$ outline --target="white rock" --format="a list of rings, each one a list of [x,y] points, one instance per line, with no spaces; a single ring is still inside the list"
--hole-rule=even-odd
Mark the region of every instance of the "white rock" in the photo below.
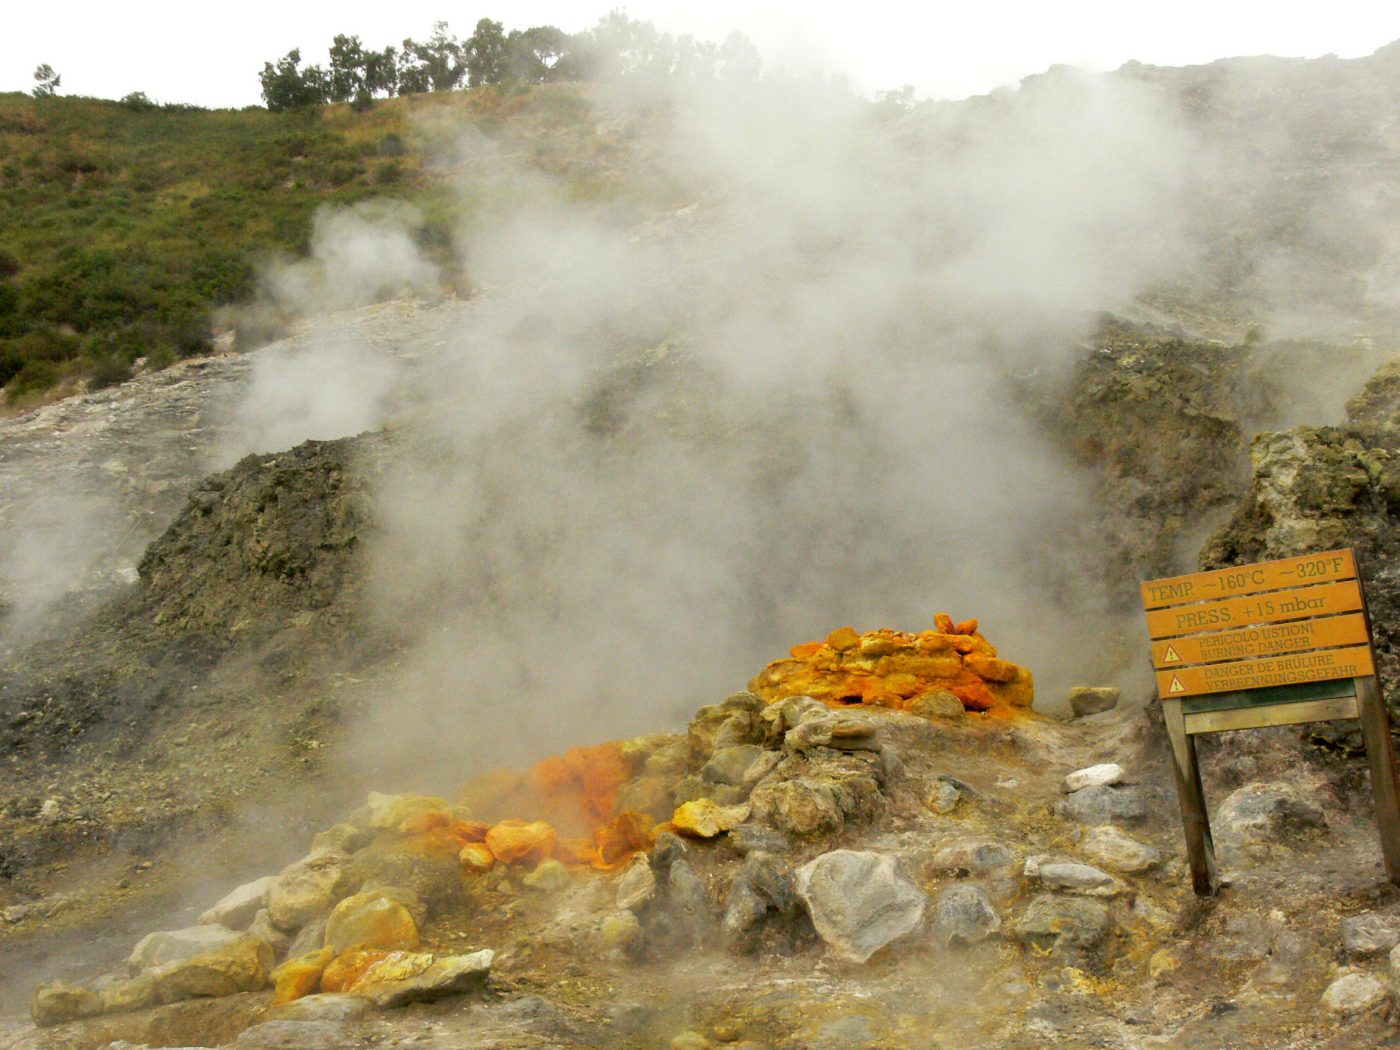
[[[1124,771],[1122,767],[1114,762],[1087,767],[1068,774],[1063,781],[1062,790],[1068,794],[1088,787],[1116,785],[1123,781]]]
[[[231,930],[245,930],[260,910],[264,909],[269,893],[277,881],[277,876],[270,875],[240,886],[228,893],[199,917],[200,923],[224,926]]]
[[[1386,1000],[1389,994],[1385,984],[1371,975],[1357,972],[1345,973],[1333,981],[1323,994],[1321,1001],[1323,1006],[1330,1011],[1340,1014],[1351,1014],[1365,1011],[1379,1005]]]
[[[1082,841],[1082,849],[1092,860],[1109,868],[1128,874],[1140,874],[1157,866],[1163,858],[1159,850],[1134,840],[1112,825],[1099,825],[1088,830]]]
[[[1130,891],[1128,886],[1111,875],[1093,866],[1070,860],[1044,855],[1035,855],[1026,860],[1023,873],[1028,880],[1038,881],[1044,888],[1091,896],[1111,897],[1121,895]]]
[[[924,891],[899,872],[892,857],[871,852],[837,850],[821,855],[796,871],[794,888],[810,914],[816,930],[834,954],[855,962],[864,962],[880,948],[920,927],[928,899]]]

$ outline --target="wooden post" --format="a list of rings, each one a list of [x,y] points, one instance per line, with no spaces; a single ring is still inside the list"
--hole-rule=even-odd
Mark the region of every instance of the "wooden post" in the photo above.
[[[1162,698],[1165,724],[1173,750],[1173,764],[1194,891],[1199,896],[1213,896],[1218,892],[1219,884],[1210,825],[1193,737],[1187,734],[1180,700]]]
[[[1386,874],[1391,883],[1400,884],[1400,783],[1397,779],[1395,750],[1390,731],[1390,721],[1375,676],[1356,679],[1359,722],[1367,757]]]

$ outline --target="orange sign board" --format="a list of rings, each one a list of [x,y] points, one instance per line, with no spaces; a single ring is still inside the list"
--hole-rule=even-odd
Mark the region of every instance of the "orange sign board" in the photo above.
[[[1239,661],[1156,672],[1159,695],[1168,699],[1196,695],[1374,675],[1374,664],[1369,644],[1351,647],[1302,653],[1266,659]]]
[[[1365,616],[1360,613],[1264,625],[1157,641],[1151,646],[1154,668],[1168,670],[1195,664],[1276,656],[1336,646],[1368,643],[1369,638]]]
[[[1349,548],[1323,553],[1144,582],[1140,586],[1144,609],[1151,610],[1181,604],[1249,595],[1286,588],[1350,579],[1357,577],[1354,555]]]
[[[1158,639],[1240,626],[1282,622],[1337,613],[1361,611],[1363,603],[1359,582],[1353,580],[1289,590],[1179,606],[1151,611],[1146,614],[1149,636]]]

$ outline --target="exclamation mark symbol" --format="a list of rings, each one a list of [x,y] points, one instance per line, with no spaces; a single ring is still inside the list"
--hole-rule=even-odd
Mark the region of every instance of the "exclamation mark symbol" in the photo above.
[[[1174,675],[1170,682],[1168,692],[1171,693],[1177,693],[1184,692],[1185,688],[1177,676]]]
[[[1168,663],[1173,662],[1179,662],[1181,658],[1173,646],[1169,645],[1166,650],[1162,661]]]

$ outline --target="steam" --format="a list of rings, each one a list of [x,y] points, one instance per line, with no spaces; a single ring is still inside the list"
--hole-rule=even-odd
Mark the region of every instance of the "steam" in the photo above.
[[[593,131],[552,155],[538,123],[491,134],[465,127],[445,144],[440,123],[422,132],[462,191],[456,249],[473,294],[376,341],[326,316],[400,294],[436,296],[444,276],[421,250],[423,217],[404,204],[363,205],[319,215],[307,257],[268,268],[260,310],[309,319],[306,338],[259,353],[217,461],[393,424],[396,435],[368,552],[370,616],[402,646],[351,758],[377,784],[447,788],[485,766],[522,761],[571,744],[676,727],[695,708],[740,687],[765,663],[837,626],[923,628],[938,610],[977,618],[1005,655],[1037,672],[1040,707],[1054,709],[1070,683],[1120,681],[1140,662],[1138,631],[1118,618],[1097,565],[1092,484],[1027,410],[1026,397],[1053,398],[1101,309],[1142,313],[1145,293],[1191,303],[1223,291],[1239,337],[1265,317],[1268,335],[1331,336],[1394,310],[1393,225],[1376,221],[1380,199],[1337,193],[1349,178],[1289,196],[1288,216],[1264,222],[1279,164],[1307,142],[1305,120],[1264,127],[1246,143],[1207,119],[1193,119],[1145,73],[1100,78],[1058,68],[1013,90],[959,104],[872,105],[814,80],[589,89]],[[1249,110],[1246,77],[1225,105]],[[561,88],[542,89],[528,105],[548,108]],[[623,190],[590,198],[586,187],[621,183]]]
[[[1188,258],[1173,217],[1188,178],[1189,139],[1140,87],[1066,74],[967,111],[939,109],[880,119],[853,97],[782,82],[739,94],[711,86],[676,95],[639,149],[660,157],[659,178],[677,190],[664,218],[642,225],[610,208],[571,204],[564,187],[510,167],[488,142],[466,135],[458,154],[516,188],[518,206],[461,237],[472,280],[487,289],[411,395],[401,457],[379,497],[380,536],[372,551],[374,609],[409,647],[360,754],[381,782],[411,769],[455,782],[474,767],[516,761],[573,743],[676,727],[693,709],[740,687],[766,662],[843,624],[923,628],[938,610],[977,617],[1007,655],[1034,668],[1049,691],[1111,671],[1117,656],[1095,576],[1080,565],[1076,532],[1093,524],[1089,486],[1018,405],[1016,376],[1062,371],[1085,334],[1090,310],[1113,307]]]

